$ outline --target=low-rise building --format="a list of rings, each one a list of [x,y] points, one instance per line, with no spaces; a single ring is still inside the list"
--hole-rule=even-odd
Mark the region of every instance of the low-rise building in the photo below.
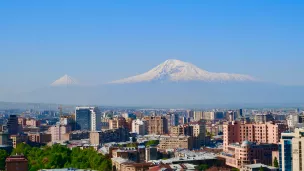
[[[128,159],[135,162],[139,162],[139,154],[137,150],[135,149],[137,148],[131,148],[125,147],[127,148],[121,148],[113,150],[112,151],[112,157],[115,158],[120,157],[126,159]]]
[[[90,132],[90,144],[95,145],[100,145],[104,143],[113,142],[121,142],[128,141],[130,136],[128,129],[124,128],[117,128],[119,129],[114,129],[102,131]]]
[[[248,141],[244,141],[242,144],[236,143],[231,144],[228,146],[228,150],[222,152],[221,157],[225,158],[226,160],[226,165],[237,168],[241,168],[246,165],[258,163],[260,163],[268,165],[272,165],[272,151],[277,151],[278,149],[278,145],[274,144],[258,144],[252,143]]]
[[[193,149],[193,138],[189,136],[169,136],[171,137],[166,137],[160,140],[159,148],[162,149],[175,149],[179,148],[186,149]]]
[[[6,171],[27,171],[28,169],[28,160],[22,155],[17,155],[13,156],[7,157],[5,163],[6,161]]]
[[[38,132],[32,132],[28,133],[28,138],[29,142],[36,143],[44,144],[50,142],[51,142],[52,137],[51,134],[44,133]]]
[[[130,160],[119,157],[115,158],[112,158],[112,170],[115,171],[146,171],[150,169],[148,168],[155,166],[155,164],[153,163],[136,163]]]
[[[246,165],[241,168],[240,171],[260,171],[261,167],[263,171],[279,171],[279,169],[271,166],[269,166],[262,164],[258,163],[260,164],[256,164]]]

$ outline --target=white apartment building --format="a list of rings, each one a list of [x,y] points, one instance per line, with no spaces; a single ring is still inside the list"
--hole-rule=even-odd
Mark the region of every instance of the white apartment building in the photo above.
[[[133,120],[132,125],[132,132],[135,132],[139,135],[145,135],[147,132],[147,126],[145,121],[138,119],[137,120]]]

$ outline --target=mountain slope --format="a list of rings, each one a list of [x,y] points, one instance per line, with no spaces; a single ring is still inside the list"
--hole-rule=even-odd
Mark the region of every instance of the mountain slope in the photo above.
[[[65,86],[74,85],[78,85],[79,83],[73,78],[66,74],[65,75],[55,81],[50,85],[53,86]]]
[[[109,83],[116,83],[120,84],[127,83],[132,83],[147,82],[160,80],[163,81],[196,81],[215,82],[238,81],[255,81],[256,79],[250,76],[246,75],[236,74],[220,73],[216,73],[205,71],[190,63],[178,60],[172,59],[171,60],[167,60],[163,63],[159,65],[147,72],[142,74],[130,77],[115,81]]]

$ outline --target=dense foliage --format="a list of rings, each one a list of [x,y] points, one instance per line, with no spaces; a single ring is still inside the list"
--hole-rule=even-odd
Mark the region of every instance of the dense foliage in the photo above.
[[[41,148],[34,147],[21,143],[23,144],[18,144],[16,149],[14,149],[13,154],[21,154],[21,153],[25,155],[29,162],[29,171],[36,171],[40,169],[45,169],[66,168],[89,169],[99,170],[106,171],[111,171],[111,160],[103,155],[99,154],[93,149],[86,149],[82,150],[79,148],[74,148],[71,150],[64,146],[58,145],[54,145],[50,147],[46,146]]]
[[[147,148],[148,147],[151,146],[155,146],[159,144],[159,140],[151,140],[147,142],[146,143]]]
[[[5,170],[5,160],[8,155],[6,151],[4,150],[0,150],[0,170]]]
[[[210,167],[206,164],[202,164],[196,167],[196,169],[200,171],[204,171],[208,169]]]

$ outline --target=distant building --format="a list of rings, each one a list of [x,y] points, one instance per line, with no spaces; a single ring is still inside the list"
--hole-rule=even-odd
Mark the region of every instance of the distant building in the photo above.
[[[179,148],[184,149],[188,149],[192,150],[193,148],[193,138],[189,136],[169,136],[171,137],[166,137],[161,139],[159,144],[159,148],[162,149],[177,149]]]
[[[95,145],[100,145],[105,143],[114,142],[124,142],[129,140],[130,135],[128,130],[124,128],[117,128],[119,129],[114,129],[95,132],[90,132],[90,144]]]
[[[10,145],[9,134],[5,132],[0,132],[0,145]]]
[[[185,124],[186,125],[182,125],[171,127],[170,131],[170,135],[175,136],[193,136],[193,127],[189,125]]]
[[[97,107],[76,107],[75,115],[76,129],[79,130],[98,131],[102,130],[101,129],[101,113]]]
[[[151,160],[157,160],[158,158],[158,152],[156,147],[147,147],[145,151],[146,161],[147,162]]]
[[[288,115],[286,119],[287,121],[288,128],[292,128],[291,129],[295,128],[298,123],[302,123],[301,120],[302,122],[302,117],[301,117],[297,114],[291,114],[289,115]]]
[[[28,160],[22,155],[14,155],[16,156],[11,156],[6,158],[6,171],[27,171],[28,169]]]
[[[48,143],[52,141],[52,137],[51,134],[44,133],[38,132],[31,132],[26,134],[28,134],[28,139],[31,144],[31,142],[33,143],[44,144]]]
[[[202,119],[207,121],[211,121],[215,120],[215,112],[209,111],[205,111],[207,112],[203,112],[203,116]]]
[[[145,120],[148,126],[148,134],[152,134],[159,135],[167,134],[168,132],[168,122],[166,118],[167,117],[159,116],[147,116],[143,118],[144,122]]]
[[[191,135],[193,138],[193,148],[198,149],[206,144],[206,125],[204,121],[201,121],[197,122],[192,122],[188,124],[192,127],[191,129],[193,130],[193,134]]]
[[[29,118],[31,119],[26,119],[26,126],[39,127],[40,125],[40,121],[35,119]]]
[[[269,122],[274,120],[274,118],[272,114],[256,114],[255,117],[255,122],[258,123],[264,123]]]
[[[64,140],[63,139],[63,135],[67,133],[71,132],[71,129],[69,125],[63,125],[57,124],[52,126],[51,125],[50,130],[49,128],[52,138],[52,142],[56,142]]]
[[[194,121],[201,121],[199,120],[203,119],[203,111],[194,111]]]
[[[138,119],[137,120],[133,120],[132,125],[132,132],[134,132],[138,134],[139,135],[146,135],[147,133],[147,126],[146,121],[145,121]]]
[[[126,128],[128,127],[126,119],[124,117],[120,117],[119,116],[115,117],[113,119],[109,120],[109,129],[115,129],[122,128]]]
[[[13,148],[16,148],[18,144],[23,142],[27,142],[28,138],[27,134],[19,134],[17,135],[11,135],[10,138],[12,142]]]
[[[168,128],[169,130],[171,126],[175,126],[179,125],[179,115],[176,113],[170,113],[166,115],[166,117],[168,124]]]
[[[7,130],[10,135],[16,135],[18,132],[19,127],[18,124],[18,119],[16,115],[10,115],[7,123]]]

